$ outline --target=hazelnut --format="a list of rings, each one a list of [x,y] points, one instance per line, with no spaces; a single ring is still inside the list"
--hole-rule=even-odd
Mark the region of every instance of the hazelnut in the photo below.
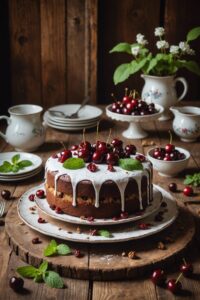
[[[135,251],[132,251],[128,252],[128,258],[132,259],[136,259],[137,257],[136,252]]]
[[[157,248],[161,250],[165,250],[166,248],[165,244],[162,242],[158,242]]]

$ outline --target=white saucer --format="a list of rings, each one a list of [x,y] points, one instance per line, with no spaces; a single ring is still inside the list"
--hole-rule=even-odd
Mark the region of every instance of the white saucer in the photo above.
[[[73,225],[66,222],[62,222],[57,220],[52,219],[47,223],[38,223],[38,218],[39,216],[37,212],[33,212],[31,209],[34,205],[34,203],[30,201],[27,201],[27,197],[32,193],[34,189],[27,191],[20,199],[18,203],[18,213],[23,222],[28,226],[37,231],[45,235],[60,239],[73,241],[77,242],[88,243],[107,243],[122,242],[146,237],[157,233],[163,230],[172,224],[175,220],[178,214],[178,211],[176,203],[172,195],[160,187],[156,186],[157,189],[161,192],[163,196],[163,200],[167,203],[167,208],[160,208],[161,211],[166,211],[163,215],[163,220],[157,223],[154,219],[158,211],[143,219],[139,221],[119,225],[115,226],[105,226],[101,228],[109,231],[111,235],[110,238],[99,236],[91,235],[89,231],[90,227],[88,226],[80,225],[80,234],[77,230],[77,225]],[[146,229],[139,229],[138,225],[142,223],[151,224],[150,228]],[[91,227],[92,230],[95,227]]]
[[[0,181],[13,182],[18,181],[25,180],[34,176],[38,174],[43,168],[41,165],[40,167],[35,170],[28,173],[22,175],[18,175],[14,176],[14,174],[11,178],[11,176],[0,176]]]
[[[78,118],[74,119],[69,119],[61,117],[55,116],[50,115],[48,111],[47,112],[47,116],[50,116],[51,118],[52,119],[60,121],[67,122],[73,124],[77,124],[77,122],[92,120],[101,116],[103,112],[101,109],[94,106],[89,105],[85,105],[79,112],[78,114]],[[53,110],[60,111],[66,114],[67,115],[69,115],[77,111],[80,106],[80,104],[66,104],[64,105],[60,105],[52,107],[48,110]]]
[[[154,200],[151,204],[151,205],[146,208],[144,212],[140,214],[130,215],[128,218],[115,220],[111,219],[94,219],[94,222],[90,222],[86,220],[82,219],[78,217],[71,216],[67,214],[58,214],[53,210],[50,208],[48,203],[45,199],[41,199],[37,198],[36,197],[35,202],[38,207],[42,212],[51,217],[62,221],[71,223],[76,224],[95,226],[100,225],[113,225],[126,223],[135,221],[143,218],[151,214],[157,210],[158,210],[162,201],[162,195],[160,191],[158,191],[154,186],[153,191],[153,196]],[[40,187],[36,187],[30,192],[35,194],[35,193],[39,188],[44,189],[44,185],[40,185]]]
[[[4,153],[0,153],[0,165],[2,165],[4,161],[8,161],[11,162],[11,160],[14,155],[19,154],[20,156],[20,161],[23,160],[28,160],[32,161],[33,164],[30,166],[23,169],[21,169],[16,173],[11,172],[5,173],[0,172],[0,176],[12,178],[13,176],[13,178],[19,175],[26,174],[35,170],[42,166],[42,159],[37,155],[31,153],[21,152],[2,152]]]
[[[55,125],[51,123],[50,123],[47,121],[45,121],[46,125],[47,125],[52,128],[57,129],[64,131],[78,131],[82,130],[81,131],[85,128],[85,129],[89,129],[97,126],[97,122],[95,122],[91,124],[87,125],[75,126],[76,127],[70,126],[65,126]]]

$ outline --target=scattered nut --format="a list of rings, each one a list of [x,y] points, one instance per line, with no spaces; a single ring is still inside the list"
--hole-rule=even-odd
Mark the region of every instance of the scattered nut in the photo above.
[[[162,242],[158,242],[157,248],[161,250],[165,250],[166,248],[165,244]]]
[[[122,252],[121,256],[123,257],[127,256],[126,253],[127,252]]]
[[[81,231],[80,227],[77,227],[76,230],[76,232],[80,234],[81,232]]]
[[[128,258],[132,259],[136,259],[137,257],[136,252],[135,251],[132,251],[128,252]]]

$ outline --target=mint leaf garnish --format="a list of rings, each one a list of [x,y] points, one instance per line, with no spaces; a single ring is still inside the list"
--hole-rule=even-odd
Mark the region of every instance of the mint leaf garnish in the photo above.
[[[186,175],[186,179],[184,180],[184,184],[187,185],[192,185],[196,187],[200,186],[200,171],[199,173],[195,173],[192,175]]]
[[[64,283],[62,279],[59,275],[59,274],[53,271],[47,271],[47,273],[46,271],[44,275],[43,273],[43,279],[46,284],[50,287],[55,288],[62,288],[64,287]]]
[[[0,166],[0,172],[5,173],[11,172],[12,170],[12,164],[7,161],[5,161],[4,160],[3,165]]]
[[[130,171],[137,170],[143,170],[143,166],[141,162],[139,160],[131,158],[126,158],[124,159],[119,159],[119,166],[123,169]]]
[[[71,249],[65,244],[61,244],[57,246],[57,253],[60,255],[66,255],[71,253]]]
[[[48,262],[47,261],[43,261],[41,265],[40,265],[38,270],[43,273],[48,269]]]
[[[44,256],[51,256],[55,254],[62,255],[66,255],[71,253],[71,250],[69,246],[65,244],[59,244],[59,246],[55,240],[51,240],[50,244],[44,249]]]
[[[16,173],[21,169],[30,166],[34,164],[29,160],[25,160],[19,161],[20,159],[20,154],[15,154],[11,159],[11,163],[7,161],[4,161],[2,165],[0,167],[0,172],[5,173],[11,172]]]
[[[33,163],[31,161],[27,160],[23,160],[19,162],[18,161],[18,165],[20,168],[21,169],[25,167],[31,166]]]
[[[51,256],[57,253],[57,242],[55,240],[51,240],[50,244],[44,249],[44,256]]]
[[[47,285],[53,288],[63,288],[64,284],[62,279],[59,275],[59,274],[53,271],[48,271],[48,264],[45,260],[39,267],[38,269],[32,266],[28,266],[18,267],[16,271],[23,277],[26,278],[34,278],[32,279],[36,282],[40,282],[44,281]]]
[[[98,234],[101,236],[109,238],[111,237],[111,233],[107,230],[98,230]]]
[[[80,169],[84,167],[85,165],[85,163],[83,159],[79,158],[69,158],[63,163],[63,167],[67,169],[71,169],[75,170],[76,169]]]
[[[32,278],[36,277],[39,273],[38,269],[32,266],[25,266],[17,268],[17,272],[23,277],[28,278]]]
[[[20,154],[17,154],[13,156],[11,160],[13,164],[16,164],[20,159]]]

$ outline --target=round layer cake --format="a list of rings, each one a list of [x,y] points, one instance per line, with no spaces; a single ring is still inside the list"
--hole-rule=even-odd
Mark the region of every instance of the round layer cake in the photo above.
[[[59,211],[74,216],[84,218],[112,218],[122,216],[127,214],[142,213],[152,200],[152,163],[146,160],[142,163],[143,169],[130,171],[122,169],[120,166],[114,166],[114,170],[110,171],[107,164],[98,164],[96,172],[91,172],[87,167],[87,162],[83,168],[74,170],[66,169],[56,156],[52,156],[46,161],[45,175],[46,181],[45,185],[46,189],[46,198],[50,206],[54,209],[59,207]]]

